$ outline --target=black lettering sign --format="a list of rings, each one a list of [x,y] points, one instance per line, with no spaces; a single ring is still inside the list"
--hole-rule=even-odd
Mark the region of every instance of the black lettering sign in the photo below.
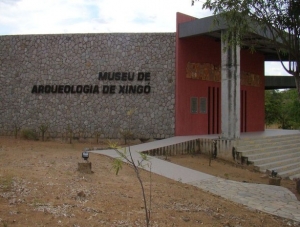
[[[107,73],[108,75],[108,80],[114,80],[115,76],[115,73]]]
[[[81,92],[82,94],[83,86],[82,85],[78,85],[76,88],[76,92],[80,94]]]
[[[65,85],[64,88],[64,93],[70,93],[71,89],[72,88],[68,85]]]
[[[53,93],[57,93],[58,86],[56,85],[52,85],[51,88],[51,92]]]
[[[38,89],[38,93],[43,93],[44,91],[44,86],[43,85],[39,85]]]
[[[145,75],[145,81],[150,81],[150,72],[146,72]]]
[[[127,74],[128,73],[124,72],[122,74],[122,79],[121,80],[123,81],[127,81]]]
[[[144,76],[145,78],[144,73],[140,72],[139,71],[137,80],[140,81],[144,80]]]
[[[111,80],[120,81],[133,81],[135,77],[135,73],[133,71],[132,73],[128,72],[99,72],[98,76],[98,80],[107,81],[105,80],[113,81]],[[137,80],[140,81],[144,81],[142,80],[149,81],[150,81],[150,73],[148,72],[144,73],[139,71]]]
[[[58,93],[63,93],[64,86],[63,85],[59,85],[58,88]]]
[[[95,85],[93,89],[93,94],[97,93],[98,95],[99,93],[99,89],[98,85]]]
[[[129,81],[133,81],[135,76],[135,74],[133,73],[128,73],[128,79]]]
[[[98,85],[47,85],[33,85],[31,92],[33,94],[50,94],[48,93],[57,94],[82,94],[80,93],[89,94],[100,94],[100,89]],[[120,81],[134,81],[135,77],[135,73],[127,72],[99,72],[98,80],[107,81],[113,81],[111,80]],[[149,82],[147,86],[139,85],[119,85],[119,89],[118,94],[149,94],[151,91],[151,87]],[[102,85],[102,94],[115,94],[117,85]],[[136,80],[139,81],[150,81],[150,72],[138,72]]]
[[[76,93],[76,89],[74,89],[74,85],[72,85],[71,88],[71,93],[74,94]]]
[[[110,92],[111,94],[115,94],[116,85],[115,87],[115,85],[111,85],[110,88]]]
[[[37,86],[38,85],[34,85],[32,89],[31,93],[38,93]]]
[[[101,80],[107,80],[107,72],[101,73],[103,72],[99,72],[99,74],[98,79]]]
[[[118,80],[117,81],[121,79],[121,73],[120,72],[116,72],[115,74],[114,72],[114,80]],[[112,77],[112,79],[113,79],[113,78]]]
[[[119,94],[124,94],[125,92],[125,86],[119,85]]]
[[[144,92],[145,94],[149,94],[151,90],[151,87],[148,85],[147,84],[144,88]]]
[[[132,94],[130,93],[135,94],[136,92],[136,86],[130,85],[129,88],[129,93]]]
[[[139,85],[138,87],[137,85],[137,93],[139,94],[143,93],[143,86]]]
[[[102,89],[102,93],[104,94],[108,94],[109,92],[109,86],[108,85],[104,85]]]

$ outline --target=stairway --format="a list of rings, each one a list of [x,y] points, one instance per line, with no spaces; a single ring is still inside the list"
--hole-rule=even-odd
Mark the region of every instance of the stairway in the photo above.
[[[247,160],[248,163],[256,166],[259,171],[263,172],[275,170],[281,178],[289,178],[291,179],[300,177],[300,134],[294,134],[290,135],[284,135],[267,137],[253,138],[243,139],[239,140],[237,147],[237,151],[242,160]]]

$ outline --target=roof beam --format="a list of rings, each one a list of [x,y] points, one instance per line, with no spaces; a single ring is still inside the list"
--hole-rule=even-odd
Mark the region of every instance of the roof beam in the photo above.
[[[218,24],[214,24],[214,16],[209,16],[211,17],[206,17],[201,19],[197,19],[179,24],[179,38],[183,38],[211,33],[222,30],[227,28],[226,24],[224,23]]]
[[[265,76],[265,90],[280,89],[296,88],[295,80],[293,76]]]

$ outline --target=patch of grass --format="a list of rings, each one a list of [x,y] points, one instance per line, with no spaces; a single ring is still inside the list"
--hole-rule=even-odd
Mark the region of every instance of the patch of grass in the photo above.
[[[65,174],[69,176],[72,176],[74,174],[72,172],[68,171],[66,171]]]
[[[8,227],[8,224],[7,223],[3,221],[2,224],[3,222],[3,227]]]
[[[31,140],[37,140],[39,139],[38,134],[35,130],[29,129],[23,129],[21,132],[21,137],[22,139]]]
[[[34,198],[32,202],[32,205],[35,207],[42,206],[46,204],[46,203],[41,200],[37,198]]]
[[[13,177],[11,176],[4,176],[6,177],[1,177],[0,180],[0,189],[5,192],[7,192],[11,190],[12,189],[13,181]]]

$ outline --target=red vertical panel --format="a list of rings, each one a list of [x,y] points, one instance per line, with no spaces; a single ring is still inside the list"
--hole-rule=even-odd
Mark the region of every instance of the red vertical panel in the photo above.
[[[264,131],[265,126],[264,123],[264,85],[265,87],[264,80],[264,56],[258,53],[252,53],[248,50],[242,49],[241,52],[241,71],[253,74],[259,75],[259,86],[243,85],[242,84],[241,88],[244,92],[244,100],[243,98],[244,103],[243,108],[244,106],[244,131],[247,132]]]
[[[211,87],[208,87],[208,93],[207,106],[208,104],[207,108],[208,122],[208,129],[207,131],[209,135],[211,132]]]
[[[211,109],[212,116],[212,123],[211,121],[212,127],[211,134],[215,134],[215,123],[216,117],[215,119],[216,113],[216,98],[215,93],[215,89],[213,86],[212,91],[212,111]]]
[[[220,124],[220,119],[221,121],[220,116],[221,116],[220,111],[221,107],[220,109],[220,97],[221,99],[220,94],[220,89],[218,86],[217,91],[217,97],[216,95],[217,99],[217,108],[216,112],[217,116],[216,121],[217,121],[217,125],[216,128],[217,126],[217,131],[216,133],[220,134],[220,129],[221,131]]]
[[[244,117],[245,121],[244,119],[245,123],[243,124],[245,125],[244,128],[245,128],[245,132],[247,132],[247,117],[248,119],[247,112],[247,91],[245,91],[244,98],[244,114],[245,112]]]
[[[244,132],[244,106],[243,108],[244,101],[244,97],[243,99],[244,95],[244,91],[242,90],[241,89],[240,102],[240,128],[241,132]]]

